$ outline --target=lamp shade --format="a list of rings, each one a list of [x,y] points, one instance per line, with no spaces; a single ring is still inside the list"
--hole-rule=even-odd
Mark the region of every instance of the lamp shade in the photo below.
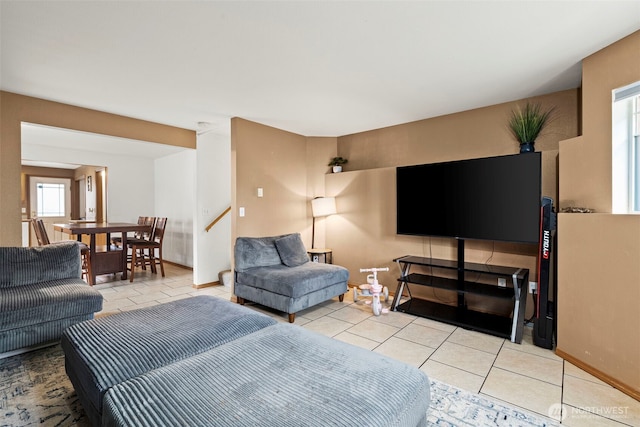
[[[335,199],[334,197],[319,197],[312,200],[312,213],[313,217],[321,217],[331,215],[337,213]]]

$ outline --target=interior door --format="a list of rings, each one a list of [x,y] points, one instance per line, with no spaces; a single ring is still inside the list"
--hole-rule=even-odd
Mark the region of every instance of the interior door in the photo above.
[[[54,232],[53,227],[53,223],[64,223],[70,221],[71,207],[71,179],[67,178],[38,177],[32,176],[29,183],[30,193],[30,203],[31,217],[40,217],[44,222],[48,237],[51,242],[64,240],[68,240],[72,237],[59,232]]]
[[[84,175],[77,179],[76,180],[76,186],[75,186],[77,193],[77,201],[78,205],[77,210],[77,218],[73,218],[81,220],[86,218],[86,181]]]
[[[96,173],[95,187],[96,189],[96,222],[107,222],[106,207],[106,192],[104,186],[106,179],[106,170],[97,170]]]

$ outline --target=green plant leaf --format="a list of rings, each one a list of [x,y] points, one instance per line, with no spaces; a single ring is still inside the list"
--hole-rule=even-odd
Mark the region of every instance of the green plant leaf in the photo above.
[[[549,120],[550,116],[554,109],[543,110],[540,104],[534,104],[527,102],[524,108],[517,108],[512,110],[508,125],[513,134],[519,143],[533,143]]]
[[[349,161],[345,158],[341,157],[335,157],[331,159],[331,160],[328,164],[328,166],[339,166],[347,163]]]

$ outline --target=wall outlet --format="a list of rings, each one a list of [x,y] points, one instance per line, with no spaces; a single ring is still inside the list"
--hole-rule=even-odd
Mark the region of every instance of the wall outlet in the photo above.
[[[504,278],[498,278],[498,286],[501,287],[506,287],[506,279]]]
[[[245,208],[243,207],[239,207],[239,215],[240,217],[244,217],[245,215]]]
[[[317,255],[313,255],[312,260],[312,262],[318,263],[319,261],[319,256]]]
[[[537,282],[530,281],[529,284],[529,293],[536,293],[537,289]]]

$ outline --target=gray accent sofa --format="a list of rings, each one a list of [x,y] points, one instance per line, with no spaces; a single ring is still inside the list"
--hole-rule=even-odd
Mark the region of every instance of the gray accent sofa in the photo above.
[[[199,296],[82,322],[66,330],[62,341],[67,371],[82,404],[94,426],[279,426],[388,426],[425,427],[430,398],[430,383],[425,373],[414,367],[362,348],[329,338],[295,325],[280,323],[262,313],[210,296]]]
[[[342,302],[344,294],[348,291],[349,273],[347,269],[337,265],[311,262],[298,232],[279,236],[261,237],[237,237],[234,249],[234,292],[240,304],[244,304],[245,299],[289,314],[289,322],[293,323],[297,312],[337,296]]]
[[[81,257],[79,243],[71,241],[39,247],[30,248],[22,247],[0,247],[0,353],[16,350],[59,339],[66,328],[79,322],[92,318],[94,313],[102,310],[103,298],[100,292],[92,288],[81,279]]]

